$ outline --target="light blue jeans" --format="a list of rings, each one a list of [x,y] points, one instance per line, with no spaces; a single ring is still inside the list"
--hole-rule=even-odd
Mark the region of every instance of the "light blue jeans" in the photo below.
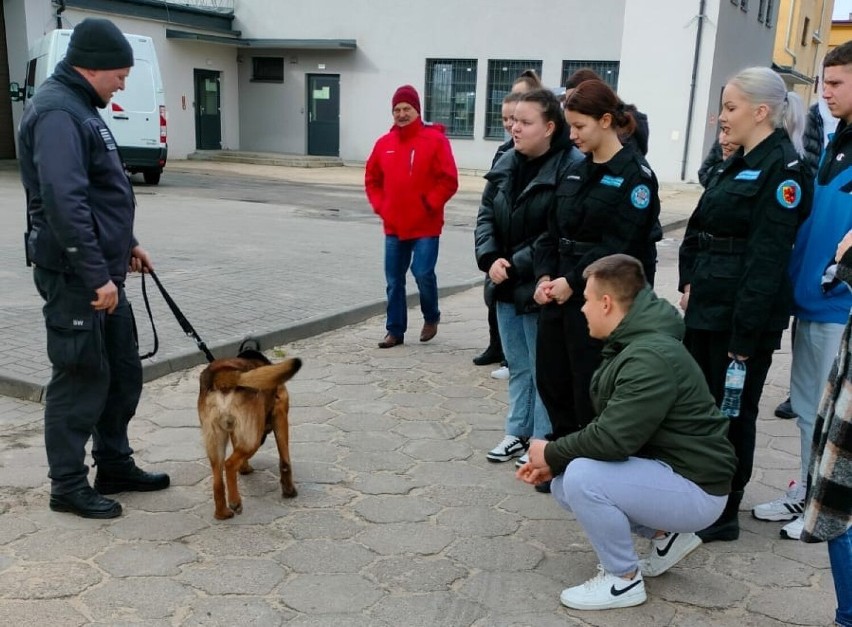
[[[538,322],[538,313],[517,314],[514,304],[497,301],[496,305],[499,332],[510,374],[508,385],[509,408],[506,420],[506,434],[521,437],[542,439],[552,431],[549,417],[536,388],[536,345]]]
[[[627,576],[639,567],[631,532],[650,539],[658,531],[685,533],[701,530],[713,523],[721,513],[727,501],[727,496],[714,496],[707,493],[695,483],[676,473],[666,464],[658,460],[630,457],[625,461],[601,461],[585,458],[578,458],[571,461],[564,472],[553,479],[551,489],[554,498],[565,509],[573,512],[586,534],[596,553],[600,563],[607,572],[617,576]]]
[[[850,527],[845,534],[828,541],[828,549],[838,606],[836,612],[835,622],[842,627],[852,627],[852,527]]]
[[[844,324],[826,323],[798,320],[792,354],[790,393],[792,409],[798,415],[797,424],[800,430],[801,485],[807,485],[807,474],[810,463],[814,424],[820,401],[837,354],[844,329]]]

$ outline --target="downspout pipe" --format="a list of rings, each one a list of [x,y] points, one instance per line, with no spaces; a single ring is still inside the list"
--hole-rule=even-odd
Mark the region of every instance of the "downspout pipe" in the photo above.
[[[701,47],[703,30],[703,23],[706,18],[705,14],[706,0],[699,0],[699,12],[697,18],[697,28],[689,98],[686,127],[684,137],[684,147],[681,172],[680,177],[681,181],[686,181],[686,172],[691,135],[694,108],[697,88],[697,77]]]
[[[62,14],[66,9],[65,0],[55,0],[54,3],[57,7],[55,15],[56,19],[56,29],[62,29]]]

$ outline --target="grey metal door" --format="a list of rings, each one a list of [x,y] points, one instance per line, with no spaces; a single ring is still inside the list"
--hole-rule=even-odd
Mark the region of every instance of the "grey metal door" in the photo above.
[[[194,73],[195,93],[195,112],[196,148],[200,150],[221,150],[221,123],[220,72],[195,69]]]
[[[339,75],[307,75],[307,94],[308,154],[322,156],[339,156],[339,114],[340,108]]]

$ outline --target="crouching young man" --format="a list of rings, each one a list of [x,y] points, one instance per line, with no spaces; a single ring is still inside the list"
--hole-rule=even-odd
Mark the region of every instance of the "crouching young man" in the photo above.
[[[715,521],[725,505],[735,467],[735,455],[727,438],[728,422],[717,409],[701,371],[681,342],[685,326],[673,305],[657,297],[647,284],[640,261],[621,253],[603,258],[587,266],[584,311],[591,336],[605,341],[601,364],[593,377],[590,391],[597,418],[583,429],[550,442],[539,440],[531,442],[528,462],[516,472],[519,479],[535,485],[551,479],[552,495],[563,508],[574,512],[600,560],[599,573],[584,584],[565,589],[560,596],[562,604],[573,609],[592,610],[634,606],[646,601],[643,577],[660,576],[702,543],[694,533]],[[651,555],[640,562],[635,552],[631,532],[653,539]]]

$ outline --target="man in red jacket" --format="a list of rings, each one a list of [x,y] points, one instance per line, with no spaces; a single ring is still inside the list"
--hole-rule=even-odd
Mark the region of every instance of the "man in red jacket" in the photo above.
[[[386,337],[377,345],[381,348],[390,348],[404,343],[404,335],[407,328],[407,310],[405,284],[406,274],[410,266],[417,284],[424,321],[420,336],[420,342],[430,341],[436,334],[440,316],[435,268],[438,256],[439,240],[444,221],[444,206],[458,189],[458,175],[451,148],[442,126],[426,124],[420,118],[421,108],[418,93],[412,85],[403,85],[393,94],[392,105],[394,127],[377,141],[366,165],[365,180],[366,193],[374,211],[382,218],[385,236],[385,265],[387,304]]]

